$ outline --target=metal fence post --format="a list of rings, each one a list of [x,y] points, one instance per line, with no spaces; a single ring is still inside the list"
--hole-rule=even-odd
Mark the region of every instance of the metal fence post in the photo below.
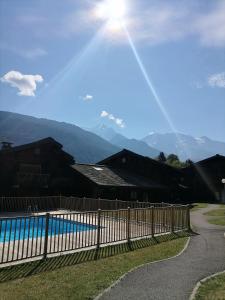
[[[82,206],[82,210],[85,211],[85,197],[83,197],[82,200],[83,201]]]
[[[96,250],[99,250],[100,248],[100,242],[101,226],[101,209],[98,209],[97,220],[97,241]]]
[[[118,199],[116,197],[116,217],[114,218],[118,219]]]
[[[162,223],[164,224],[162,224],[164,232],[165,230],[166,219],[166,215],[167,207],[166,209],[163,205],[162,210],[163,217],[162,215],[163,218]]]
[[[154,212],[154,208],[152,205],[151,210],[151,218],[152,220],[151,225],[151,229],[152,237],[154,237],[155,231],[155,227]]]
[[[46,213],[46,218],[45,233],[44,248],[43,259],[46,259],[47,258],[48,244],[48,234],[49,224],[49,220],[50,214],[48,213]]]
[[[131,239],[130,234],[130,207],[128,207],[127,212],[127,240],[129,247],[130,245],[130,237]]]
[[[116,210],[118,210],[118,199],[116,197],[116,203],[115,201],[116,205]]]
[[[174,208],[175,207],[171,206],[171,233],[174,233]]]
[[[190,231],[191,231],[190,216],[190,207],[191,206],[187,205],[186,213],[187,223],[187,230]]]

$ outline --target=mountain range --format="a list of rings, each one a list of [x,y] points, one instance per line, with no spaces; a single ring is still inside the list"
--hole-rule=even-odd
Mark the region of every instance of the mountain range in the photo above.
[[[72,124],[28,116],[10,112],[0,111],[0,141],[11,141],[15,146],[35,141],[50,136],[62,144],[65,150],[73,156],[77,162],[84,163],[95,163],[125,148],[142,155],[154,158],[162,151],[167,155],[172,153],[177,154],[182,161],[189,159],[196,161],[218,154],[225,155],[225,143],[212,140],[207,137],[196,138],[188,135],[177,133],[168,133],[162,134],[156,133],[152,133],[140,140],[136,139],[130,139],[103,124],[99,125],[94,128],[86,130]]]
[[[77,162],[86,163],[91,163],[99,161],[121,150],[119,147],[115,146],[93,133],[87,131],[77,126],[63,122],[54,121],[46,119],[39,118],[8,112],[0,111],[0,141],[8,141],[12,142],[14,146],[32,142],[47,137],[52,137],[63,145],[64,149],[74,157]]]
[[[212,140],[205,136],[201,137],[192,137],[192,136],[179,133],[168,133],[162,134],[156,133],[152,133],[143,138],[143,139],[149,146],[161,149],[164,153],[168,154],[173,153],[179,156],[180,160],[183,161],[190,159],[193,161],[198,161],[217,154],[225,155],[225,143],[217,141]]]
[[[100,136],[112,144],[120,148],[129,150],[144,156],[146,156],[154,158],[158,156],[160,152],[159,150],[152,146],[147,144],[145,141],[134,139],[130,139],[121,134],[118,133],[113,129],[104,125],[105,124],[101,124],[91,129],[91,131]]]

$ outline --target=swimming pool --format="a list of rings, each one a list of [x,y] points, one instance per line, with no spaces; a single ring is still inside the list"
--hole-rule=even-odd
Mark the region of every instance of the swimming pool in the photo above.
[[[0,242],[8,242],[17,240],[28,239],[36,238],[45,236],[46,224],[46,216],[37,216],[33,217],[26,218],[4,219],[0,219]],[[58,217],[49,217],[48,235],[50,236],[62,234],[66,233],[79,232],[97,229],[97,226],[70,220],[65,219]]]

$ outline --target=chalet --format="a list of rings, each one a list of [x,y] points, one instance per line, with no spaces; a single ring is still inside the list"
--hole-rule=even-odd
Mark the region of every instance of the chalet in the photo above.
[[[130,200],[149,201],[160,201],[159,196],[166,192],[167,188],[164,186],[138,174],[130,171],[125,170],[121,168],[115,167],[99,164],[92,165],[88,164],[74,164],[72,167],[74,171],[75,182],[80,183],[77,185],[76,192],[77,196],[82,196],[95,198],[116,199]]]
[[[189,184],[191,188],[191,196],[194,201],[205,201],[203,202],[214,201],[225,202],[225,189],[223,181],[225,181],[225,156],[223,156],[218,154],[203,160],[196,163],[191,164],[190,166],[183,169],[184,175],[185,173],[186,180]]]
[[[61,144],[51,138],[47,138],[35,142],[15,147],[12,147],[10,143],[4,143],[0,155],[0,191],[1,195],[13,195],[17,196],[28,195],[55,195],[60,194],[84,197],[131,200],[158,202],[180,201],[184,199],[186,188],[183,179],[183,173],[179,170],[150,158],[142,156],[127,150],[124,150],[96,164],[81,164],[75,163],[73,157],[64,151]]]
[[[72,183],[69,178],[69,174],[71,173],[70,165],[74,164],[74,160],[72,156],[62,150],[62,145],[50,137],[35,142],[19,146],[12,147],[10,143],[4,143],[0,152],[0,191],[2,195],[10,194],[11,195],[31,195],[50,194],[60,192],[64,186],[68,191],[72,185]]]
[[[110,167],[123,170],[127,172],[131,172],[137,176],[141,176],[150,181],[156,182],[163,186],[167,189],[161,189],[156,198],[163,202],[173,201],[177,202],[184,201],[188,200],[188,189],[184,181],[184,177],[182,171],[166,164],[147,157],[142,156],[125,149],[99,162],[99,164],[103,164]],[[141,199],[145,200],[148,199],[152,199],[152,191],[149,191],[147,195]]]

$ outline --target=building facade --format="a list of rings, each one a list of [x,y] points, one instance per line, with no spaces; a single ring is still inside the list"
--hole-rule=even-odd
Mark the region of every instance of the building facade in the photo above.
[[[155,182],[160,185],[165,187],[157,191],[149,190],[148,193],[142,196],[142,200],[158,201],[169,202],[184,202],[188,201],[189,195],[189,190],[185,183],[185,179],[184,175],[182,171],[166,164],[150,158],[142,156],[128,150],[124,149],[118,153],[107,158],[98,163],[112,167],[124,170],[131,172],[137,176],[142,176],[147,180]]]
[[[165,194],[167,190],[166,186],[162,185],[136,173],[119,168],[101,164],[89,165],[91,164],[74,164],[72,167],[74,171],[74,180],[77,184],[75,190],[77,196],[82,197],[100,198],[109,199],[119,199],[129,201],[144,201],[153,202],[160,201],[160,195]]]
[[[51,138],[47,138],[35,142],[15,147],[11,147],[10,143],[4,143],[1,151],[0,152],[0,191],[1,195],[10,195],[14,196],[25,195],[33,195],[56,194],[66,189],[67,191],[72,189],[72,182],[70,178],[71,171],[70,167],[74,162],[73,157],[64,151],[62,149],[62,145]]]
[[[186,180],[191,188],[191,197],[193,202],[225,202],[225,185],[222,180],[225,179],[225,156],[220,155],[216,155],[208,158],[198,162],[192,164],[188,167],[183,169],[185,176]]]

